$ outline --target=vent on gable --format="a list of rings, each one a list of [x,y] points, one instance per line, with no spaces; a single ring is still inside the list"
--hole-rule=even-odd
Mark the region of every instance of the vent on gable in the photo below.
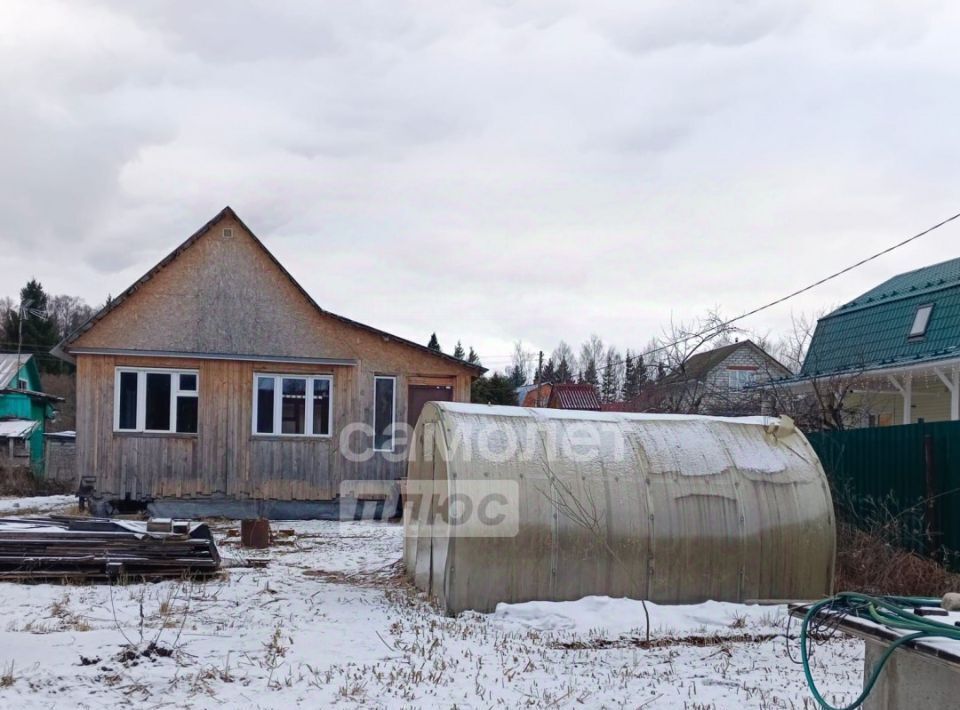
[[[225,239],[231,239],[233,236],[233,232],[232,228],[224,228],[222,232],[222,237]]]

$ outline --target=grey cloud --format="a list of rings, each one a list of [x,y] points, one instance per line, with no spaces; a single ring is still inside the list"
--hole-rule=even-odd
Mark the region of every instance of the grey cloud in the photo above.
[[[953,212],[951,187],[960,177],[959,146],[950,121],[960,102],[946,89],[957,82],[956,11],[949,5],[846,3],[727,3],[483,2],[448,5],[429,2],[141,3],[8,0],[0,10],[0,270],[17,281],[36,274],[55,292],[73,292],[93,303],[121,290],[225,205],[231,204],[323,306],[419,340],[435,329],[449,348],[458,337],[488,355],[506,354],[517,337],[550,351],[560,337],[575,343],[595,331],[621,346],[641,347],[672,313],[685,320],[718,303],[728,312],[743,311]],[[789,323],[789,313],[841,301],[888,273],[956,255],[955,234],[946,232],[760,318],[752,325],[765,330]]]

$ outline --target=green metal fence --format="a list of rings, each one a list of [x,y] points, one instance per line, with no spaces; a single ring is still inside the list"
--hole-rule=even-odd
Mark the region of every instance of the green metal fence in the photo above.
[[[892,517],[901,528],[906,544],[932,553],[944,547],[951,567],[957,567],[960,548],[960,422],[937,422],[808,434],[808,439],[818,454],[834,489],[835,503],[841,513],[864,525],[883,524]]]

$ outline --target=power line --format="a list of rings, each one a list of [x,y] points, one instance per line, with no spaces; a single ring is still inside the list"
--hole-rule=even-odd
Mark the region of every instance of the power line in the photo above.
[[[787,301],[849,272],[914,241],[960,218],[960,211],[930,227],[844,268],[779,298],[698,332],[689,334],[672,342],[664,344],[636,355],[632,359],[641,359],[645,356],[671,348],[693,339],[719,333],[723,329],[739,321]],[[602,365],[598,364],[598,372],[606,371],[610,366],[606,363]],[[622,363],[626,362],[632,358],[624,358]]]
[[[683,343],[695,338],[705,336],[720,330],[739,321],[775,306],[813,289],[912,242],[960,218],[959,212],[926,229],[844,268],[775,300],[736,316],[697,333],[690,334],[671,343],[665,344],[644,353],[649,355]]]

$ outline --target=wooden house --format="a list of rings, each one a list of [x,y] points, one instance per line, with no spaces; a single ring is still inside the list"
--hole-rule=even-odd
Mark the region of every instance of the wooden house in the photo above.
[[[334,516],[341,493],[376,496],[385,494],[406,471],[406,424],[413,425],[428,400],[469,401],[472,382],[484,369],[322,309],[291,276],[228,206],[53,350],[77,366],[77,475],[92,488],[91,507],[101,512],[146,505],[156,514],[297,517]]]

